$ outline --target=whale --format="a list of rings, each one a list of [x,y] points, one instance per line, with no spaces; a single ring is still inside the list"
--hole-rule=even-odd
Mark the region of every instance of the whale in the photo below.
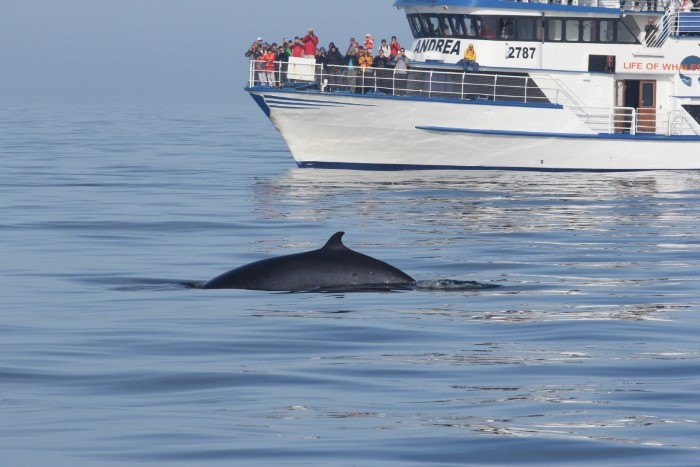
[[[415,280],[407,274],[388,263],[355,251],[345,246],[342,241],[343,231],[333,234],[321,249],[264,259],[244,265],[217,276],[201,285],[201,289],[241,289],[289,292],[351,290],[395,290],[407,288],[415,284]]]

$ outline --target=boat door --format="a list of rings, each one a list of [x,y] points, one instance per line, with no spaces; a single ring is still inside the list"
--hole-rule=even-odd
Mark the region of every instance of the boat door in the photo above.
[[[624,107],[636,109],[637,113],[637,126],[635,132],[649,132],[654,133],[656,129],[656,80],[616,80],[616,88],[615,103],[616,107]],[[615,132],[630,132],[632,120],[628,110],[618,109],[615,114]]]
[[[652,80],[644,80],[639,82],[638,122],[638,131],[654,133],[656,132],[656,81]]]

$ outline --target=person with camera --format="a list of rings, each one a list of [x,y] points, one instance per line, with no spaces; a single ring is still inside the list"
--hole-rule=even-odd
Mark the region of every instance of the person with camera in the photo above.
[[[369,50],[365,48],[366,49],[361,49],[359,56],[359,62],[361,73],[361,88],[360,92],[363,94],[374,89],[374,84],[373,58]]]
[[[401,47],[397,40],[396,36],[392,36],[391,39],[389,46],[390,48],[390,52],[389,57],[391,61],[394,61],[396,57],[401,49]]]
[[[354,94],[356,91],[358,70],[360,65],[359,61],[360,51],[359,46],[358,48],[354,48],[352,52],[347,54],[344,58],[347,67],[345,72],[346,76],[346,87],[347,91]]]
[[[390,83],[388,79],[392,70],[389,69],[389,58],[387,57],[383,48],[379,48],[378,54],[374,59],[374,64],[376,76],[376,89],[378,92],[385,93],[390,92]]]
[[[394,76],[394,89],[396,95],[405,95],[407,90],[408,74],[408,68],[410,63],[410,59],[406,55],[404,47],[400,49],[395,59]]]
[[[309,27],[307,30],[307,35],[303,37],[301,41],[304,45],[304,58],[316,58],[316,49],[319,43],[319,39],[314,33],[313,28]]]

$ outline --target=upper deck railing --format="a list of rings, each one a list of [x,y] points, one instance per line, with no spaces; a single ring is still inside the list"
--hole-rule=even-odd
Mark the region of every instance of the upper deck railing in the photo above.
[[[470,71],[458,72],[453,71],[385,68],[334,66],[323,66],[307,59],[275,62],[273,68],[260,61],[250,61],[249,87],[273,88],[329,93],[385,96],[418,97],[422,98],[504,102],[541,105],[559,105],[569,108],[593,131],[599,133],[611,133],[677,135],[700,135],[700,127],[682,111],[657,111],[641,113],[637,109],[622,107],[589,107],[581,105],[581,101],[557,79],[544,75],[538,75],[536,79],[528,75],[511,75],[478,73]]]
[[[249,86],[259,85],[295,89],[317,89],[324,92],[339,92],[355,94],[366,94],[370,93],[386,95],[518,102],[526,103],[559,104],[563,101],[568,102],[556,80],[549,78],[538,79],[538,84],[528,75],[511,75],[431,70],[385,68],[336,66],[323,66],[311,60],[298,59],[287,62],[274,62],[274,69],[265,69],[265,63],[250,61]]]

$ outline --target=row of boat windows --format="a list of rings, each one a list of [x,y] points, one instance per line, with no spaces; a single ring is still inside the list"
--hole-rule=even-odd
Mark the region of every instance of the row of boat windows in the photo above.
[[[637,39],[619,18],[601,19],[577,18],[548,18],[516,16],[436,14],[411,14],[407,16],[414,38],[434,37],[457,38],[473,38],[503,40],[538,41],[557,42],[622,43],[636,43]]]

